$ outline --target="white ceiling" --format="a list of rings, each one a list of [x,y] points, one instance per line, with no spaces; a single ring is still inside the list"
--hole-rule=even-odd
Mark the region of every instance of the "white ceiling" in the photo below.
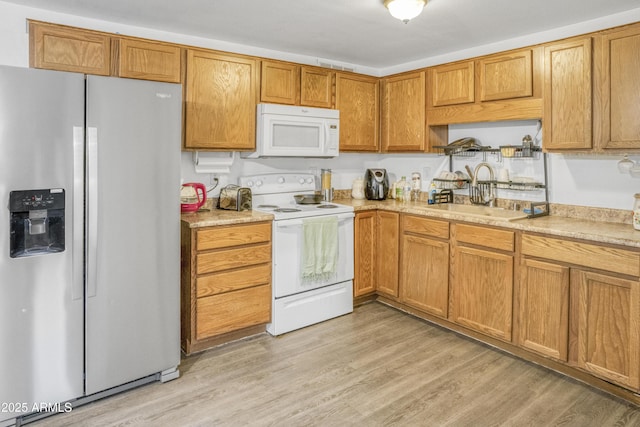
[[[430,0],[422,14],[407,25],[391,17],[383,5],[383,0],[31,0],[4,0],[12,3],[124,24],[229,42],[261,48],[321,58],[378,69],[389,67],[570,25],[639,8],[640,0]]]

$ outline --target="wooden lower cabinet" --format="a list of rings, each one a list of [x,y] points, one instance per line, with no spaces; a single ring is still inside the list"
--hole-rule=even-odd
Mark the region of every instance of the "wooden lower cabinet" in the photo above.
[[[357,297],[374,293],[376,289],[376,248],[377,226],[377,212],[373,210],[369,211],[357,212],[354,221],[354,288],[354,297]]]
[[[510,231],[459,224],[454,224],[453,229],[453,244],[451,262],[450,289],[450,308],[449,319],[458,324],[502,340],[512,341],[512,321],[514,274],[514,257],[512,253],[503,251],[508,248],[513,252],[514,233]]]
[[[402,302],[412,307],[443,318],[447,318],[448,310],[449,284],[449,222],[433,220],[409,215],[403,215],[402,220],[403,233],[402,237],[401,254],[400,298]]]
[[[640,387],[640,282],[592,272],[574,269],[571,276],[572,312],[576,344],[577,366],[601,378],[637,391]]]
[[[181,241],[181,343],[183,351],[188,354],[240,337],[264,331],[271,315],[271,222],[255,223],[190,229],[187,224],[182,224]]]
[[[376,278],[377,291],[387,296],[398,297],[399,291],[399,230],[400,226],[399,221],[399,214],[395,212],[383,211],[378,211],[377,216],[376,258]]]
[[[519,327],[518,344],[527,349],[551,358],[566,362],[568,358],[569,314],[569,267],[539,260],[524,259],[521,264],[521,274],[518,289],[519,298],[518,305]]]

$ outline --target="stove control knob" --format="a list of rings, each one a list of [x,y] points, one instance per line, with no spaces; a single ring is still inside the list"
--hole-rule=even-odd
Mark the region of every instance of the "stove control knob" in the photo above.
[[[285,181],[284,177],[281,176],[277,178],[277,183],[279,184],[283,184]]]
[[[252,187],[254,184],[252,180],[248,180],[250,181],[247,181],[246,185],[249,187]]]
[[[261,180],[257,180],[255,184],[258,187],[262,186],[263,182]]]
[[[314,181],[314,179],[310,177],[306,179],[306,183],[309,184],[313,183]]]
[[[305,180],[304,178],[299,178],[299,180],[298,180],[300,184],[304,184]]]

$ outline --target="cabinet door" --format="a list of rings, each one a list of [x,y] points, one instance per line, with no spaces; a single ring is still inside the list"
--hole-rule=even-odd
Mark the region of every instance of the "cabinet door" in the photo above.
[[[591,75],[591,37],[576,40],[552,44],[545,46],[544,100],[543,115],[543,144],[545,149],[555,150],[588,149],[592,147],[592,99],[591,90],[592,86]]]
[[[450,319],[456,323],[494,337],[509,341],[511,340],[512,319],[513,272],[513,256],[480,249],[457,246],[454,250],[452,260],[451,291],[451,308]]]
[[[594,123],[595,135],[601,148],[610,149],[640,149],[640,115],[638,111],[640,100],[640,25],[635,25],[623,30],[604,34],[596,38],[595,61],[596,66],[594,79],[596,98],[595,96]]]
[[[379,148],[379,78],[342,73],[336,73],[336,107],[340,112],[340,151],[365,152],[376,152]]]
[[[29,21],[30,67],[75,72],[98,75],[110,75],[111,39],[107,34],[63,26]]]
[[[295,105],[297,101],[299,89],[299,82],[300,70],[298,65],[287,63],[271,61],[262,61],[261,68],[261,83],[260,98],[261,102],[286,104]]]
[[[236,56],[207,51],[190,49],[187,54],[187,71],[185,89],[185,148],[189,149],[255,151],[255,130],[257,94],[257,68],[256,61],[250,57]]]
[[[434,67],[429,70],[430,76],[430,95],[431,101],[429,106],[433,107],[459,104],[470,103],[475,101],[474,86],[474,61],[467,61],[465,62]]]
[[[637,391],[640,386],[640,326],[637,322],[640,318],[640,282],[579,270],[572,270],[572,309],[577,315],[571,330],[577,330],[577,362],[578,366],[600,377]]]
[[[332,108],[332,99],[333,77],[335,73],[327,69],[307,67],[302,66],[301,71],[300,98],[300,104],[306,106],[325,108]]]
[[[448,305],[449,251],[449,242],[424,237],[404,234],[402,240],[402,270],[400,290],[402,301],[409,305],[437,316],[446,318]]]
[[[504,55],[492,55],[478,60],[479,73],[480,101],[490,101],[508,99],[532,96],[533,92],[533,80],[532,51],[529,49],[521,51],[515,52]]]
[[[366,211],[356,213],[354,224],[354,257],[355,261],[354,268],[354,297],[360,296],[373,293],[376,289],[375,282],[376,268],[376,257],[377,215],[376,211]]]
[[[519,283],[519,344],[523,347],[549,357],[567,362],[568,347],[569,301],[569,268],[556,264],[528,259],[524,259],[521,265],[521,279]]]
[[[179,46],[147,41],[122,38],[116,41],[115,46],[117,46],[118,60],[116,74],[120,77],[160,81],[172,83],[180,83],[181,79],[181,50]]]
[[[426,139],[425,134],[426,130],[425,79],[425,71],[386,78],[383,81],[382,116],[382,152],[426,151]]]
[[[394,212],[378,211],[377,217],[378,223],[376,249],[377,265],[376,263],[377,285],[378,292],[394,297],[398,297],[399,269],[399,214]]]

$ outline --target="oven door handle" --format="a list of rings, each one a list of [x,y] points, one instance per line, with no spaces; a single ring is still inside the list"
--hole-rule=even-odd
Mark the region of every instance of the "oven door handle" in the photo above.
[[[303,224],[304,219],[292,219],[290,220],[274,221],[275,226],[278,228],[284,228],[288,227],[299,226]],[[355,214],[351,212],[352,213],[346,213],[335,215],[338,219],[339,224],[340,223],[355,217]]]

